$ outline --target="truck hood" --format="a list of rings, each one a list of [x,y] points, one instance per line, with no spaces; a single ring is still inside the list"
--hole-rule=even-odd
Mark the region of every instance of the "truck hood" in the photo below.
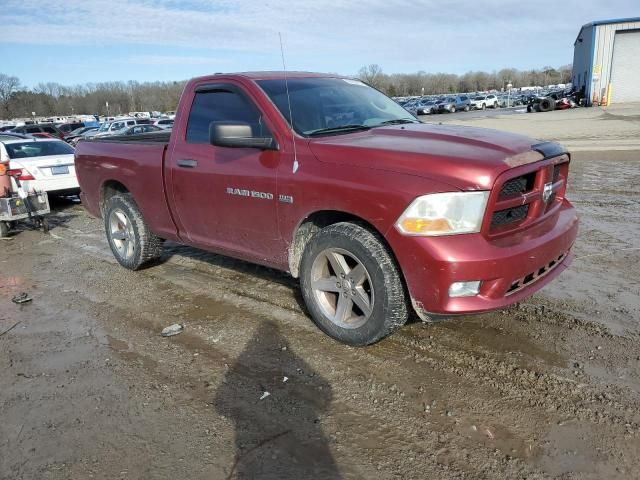
[[[544,155],[532,150],[532,146],[540,142],[525,136],[489,129],[461,126],[426,124],[409,124],[398,126],[378,127],[366,131],[311,139],[308,146],[319,161],[421,176],[449,185],[461,190],[477,190],[490,189],[498,175],[513,167],[541,160]]]

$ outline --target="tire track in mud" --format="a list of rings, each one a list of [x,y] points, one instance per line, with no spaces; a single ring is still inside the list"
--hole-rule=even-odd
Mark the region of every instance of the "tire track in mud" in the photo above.
[[[347,434],[350,450],[369,459],[373,452],[384,460],[380,464],[383,471],[399,470],[406,473],[400,476],[408,479],[416,474],[415,470],[398,459],[411,452],[407,458],[421,459],[429,450],[440,451],[447,438],[438,435],[437,431],[414,429],[415,410],[400,400],[399,393],[390,396],[385,385],[370,378],[372,371],[384,370],[389,366],[386,358],[377,358],[367,354],[361,349],[349,349],[324,338],[319,342],[319,334],[306,318],[298,313],[292,337],[306,339],[300,349],[317,357],[326,357],[328,351],[335,350],[333,364],[347,363],[359,366],[347,369],[355,372],[357,380],[352,380],[350,373],[340,369],[336,372],[323,373],[341,386],[333,405],[335,421],[333,430],[342,431],[345,423],[353,425],[362,421],[353,418],[353,411],[365,412],[359,416],[366,419],[366,434]],[[99,317],[118,317],[122,331],[131,330],[132,325],[138,327],[140,336],[159,330],[161,320],[149,316],[145,313],[132,315],[131,311],[118,307],[121,302],[128,304],[136,299],[126,299],[129,292],[127,285],[139,275],[124,271],[114,264],[108,273],[113,275],[112,282],[115,288],[109,288],[105,295],[112,300],[106,303],[98,294],[96,309],[105,312]],[[147,345],[136,345],[136,350],[140,349],[154,361],[142,361],[150,366],[168,362],[164,357],[173,350],[173,355],[180,355],[181,350],[190,351],[196,350],[215,364],[230,362],[236,352],[226,353],[228,349],[210,345],[202,340],[219,330],[219,323],[213,324],[205,320],[190,321],[189,331],[197,332],[180,340],[168,351],[154,349],[155,337]],[[458,472],[454,461],[449,465],[440,465],[435,459],[432,467],[441,477],[446,475],[450,477],[464,476],[464,469]],[[185,390],[185,385],[198,384],[198,377],[193,378],[193,372],[183,372],[178,375],[181,379],[176,388]],[[108,272],[103,271],[94,278],[83,279],[89,289],[101,290],[104,281],[101,277]],[[388,441],[383,455],[378,448],[371,448],[370,436]],[[248,302],[249,310],[265,316],[264,306]],[[149,308],[149,296],[160,292],[147,292],[143,289],[145,300],[140,306],[143,311]],[[159,376],[158,381],[162,383],[171,381],[176,372]],[[384,406],[393,408],[394,414],[386,417],[384,411],[376,412]],[[492,462],[483,476],[490,479],[489,472],[498,468]],[[404,367],[398,363],[399,370],[388,374],[399,378]],[[304,317],[305,323],[304,334],[300,335],[300,322]],[[280,317],[282,313],[270,308],[270,313]],[[169,295],[164,298],[171,304],[174,300],[174,296]],[[178,294],[182,297],[192,297],[192,293]],[[129,349],[120,353],[130,357]],[[441,384],[447,384],[451,379],[442,379]],[[243,325],[243,331],[250,330],[249,325]],[[174,369],[181,362],[171,362]],[[476,469],[473,478],[480,478]],[[139,288],[149,282],[139,282]],[[313,331],[313,336],[307,337],[308,331]],[[249,374],[246,381],[253,380]],[[201,285],[196,285],[196,290],[200,290]],[[169,291],[165,286],[162,291]],[[137,290],[137,298],[141,292]]]
[[[265,268],[225,259],[213,254],[194,252],[184,256],[177,255],[158,267],[136,274],[181,287],[180,302],[189,303],[200,297],[246,311],[248,316],[270,316],[293,329],[291,336],[305,353],[317,358],[331,356],[334,364],[349,363],[348,367],[323,374],[340,384],[340,393],[334,401],[335,419],[327,422],[336,432],[344,425],[366,424],[369,434],[384,439],[390,444],[382,462],[384,471],[396,470],[411,478],[412,467],[396,460],[410,451],[410,458],[424,456],[425,452],[441,452],[430,460],[441,476],[467,476],[468,466],[454,455],[445,470],[440,463],[448,451],[465,450],[481,465],[480,458],[493,458],[494,462],[478,467],[469,478],[478,478],[478,473],[487,478],[497,471],[532,478],[540,473],[521,452],[512,452],[511,459],[495,453],[495,443],[480,446],[452,433],[460,424],[449,421],[445,410],[428,428],[415,426],[416,418],[426,422],[423,398],[445,402],[445,396],[474,401],[474,409],[468,408],[465,401],[451,402],[464,416],[458,421],[465,425],[496,410],[504,413],[500,423],[490,416],[492,427],[516,438],[504,448],[517,444],[520,450],[534,431],[534,440],[539,440],[548,428],[535,425],[530,419],[543,418],[549,423],[573,418],[613,428],[618,436],[638,437],[638,400],[625,389],[600,382],[590,386],[588,374],[576,380],[561,374],[570,370],[558,362],[541,361],[528,355],[511,357],[491,343],[471,344],[464,339],[464,329],[409,325],[378,345],[365,349],[344,349],[323,338],[304,313],[297,300],[295,281]],[[526,324],[550,340],[545,350],[566,347],[571,341],[558,341],[554,336],[577,335],[605,345],[611,351],[620,345],[637,352],[637,343],[627,338],[613,336],[603,327],[564,314],[556,308],[549,308],[547,299],[535,297],[531,303],[507,310],[499,319],[491,318],[486,323]],[[220,322],[201,317],[189,321],[190,325],[201,330],[193,336],[201,340],[179,343],[177,350],[220,350],[220,346],[204,341],[219,330]],[[79,236],[61,240],[103,261],[111,256],[105,246],[78,244]],[[363,432],[348,440],[359,455],[372,458],[379,449],[371,445]],[[233,351],[220,357],[212,351],[206,355],[212,363],[235,357]],[[140,325],[141,333],[156,326],[153,322]],[[236,345],[250,327],[242,324]],[[563,362],[567,363],[574,352],[566,351]],[[514,433],[507,425],[523,424]],[[396,385],[396,390],[389,394],[390,385]],[[371,411],[356,416],[354,411]],[[386,414],[385,408],[394,410],[392,415]],[[531,455],[543,455],[538,448]],[[184,316],[197,316],[192,310]],[[535,367],[526,366],[533,359]]]

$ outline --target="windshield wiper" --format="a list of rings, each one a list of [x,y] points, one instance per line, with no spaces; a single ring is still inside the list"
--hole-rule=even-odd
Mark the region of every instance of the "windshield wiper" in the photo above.
[[[365,130],[369,130],[371,127],[365,125],[359,124],[347,124],[338,126],[319,129],[313,131],[307,134],[310,137],[333,133],[348,132]]]
[[[393,119],[389,120],[386,120],[375,126],[392,125],[402,124],[415,123],[421,123],[421,122],[417,120],[407,119]]]

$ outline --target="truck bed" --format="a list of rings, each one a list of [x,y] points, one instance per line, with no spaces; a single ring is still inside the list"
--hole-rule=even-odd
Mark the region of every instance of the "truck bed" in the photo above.
[[[84,205],[93,215],[100,216],[103,198],[105,188],[123,189],[130,192],[153,232],[165,238],[173,239],[177,231],[166,202],[164,179],[164,157],[168,144],[170,132],[153,132],[153,133],[128,136],[103,137],[92,140],[84,140],[78,143],[75,161],[79,181],[82,192],[81,197]]]

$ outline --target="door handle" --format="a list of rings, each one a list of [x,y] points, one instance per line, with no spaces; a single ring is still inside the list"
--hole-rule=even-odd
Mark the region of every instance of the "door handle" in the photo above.
[[[177,165],[180,167],[185,168],[194,168],[196,167],[198,163],[196,160],[192,159],[181,159],[177,161]]]

